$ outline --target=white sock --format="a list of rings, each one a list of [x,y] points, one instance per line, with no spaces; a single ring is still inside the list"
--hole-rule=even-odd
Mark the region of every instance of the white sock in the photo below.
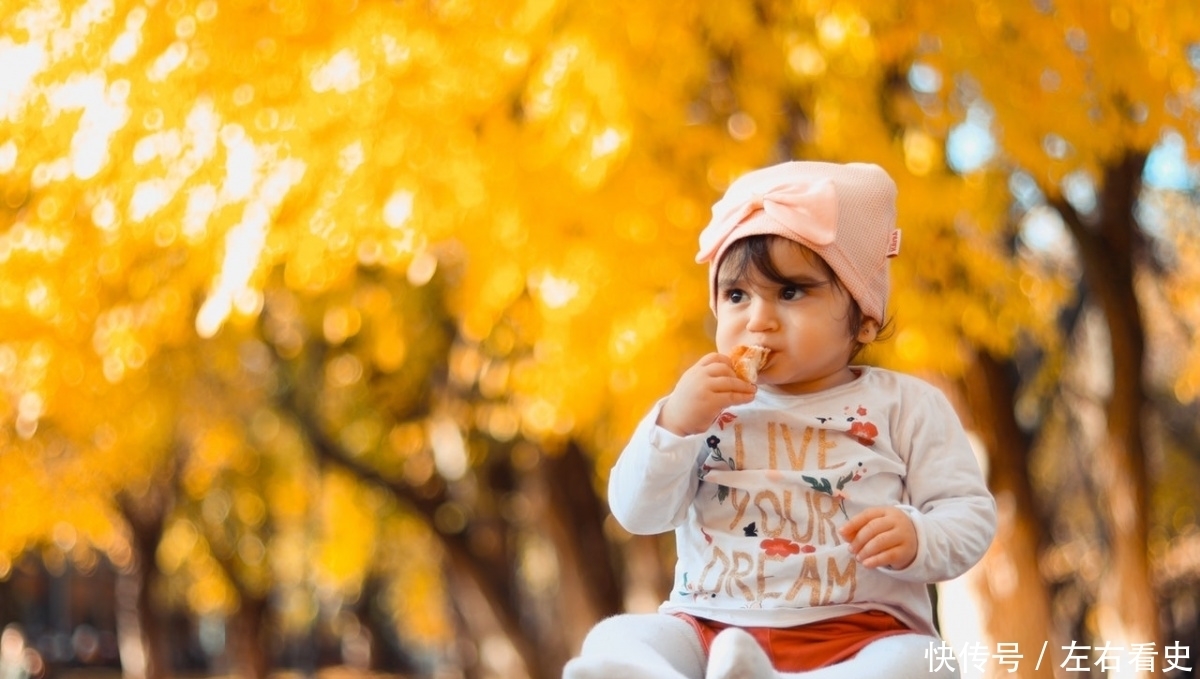
[[[683,675],[671,672],[670,668],[656,668],[651,665],[641,665],[626,659],[577,657],[571,660],[564,666],[562,675],[563,679],[650,679],[675,679]]]
[[[585,639],[579,656],[564,665],[563,679],[704,679],[704,659],[702,646],[694,629],[686,622],[673,616],[661,614],[625,614],[611,617],[601,621],[591,630]]]
[[[706,676],[706,679],[772,679],[777,676],[766,653],[752,636],[744,630],[736,627],[730,627],[717,634],[711,645]]]

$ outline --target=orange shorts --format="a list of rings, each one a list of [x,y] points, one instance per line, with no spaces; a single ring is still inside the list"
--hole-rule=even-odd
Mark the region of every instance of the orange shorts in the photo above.
[[[809,624],[787,628],[749,627],[742,628],[753,636],[767,654],[776,670],[787,672],[808,671],[849,659],[869,643],[884,637],[912,632],[894,616],[881,611],[866,611]],[[683,613],[673,614],[689,623],[698,634],[706,656],[716,635],[731,625],[700,618]]]

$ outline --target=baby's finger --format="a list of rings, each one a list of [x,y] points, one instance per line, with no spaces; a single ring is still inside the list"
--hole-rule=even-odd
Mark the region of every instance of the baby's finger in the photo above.
[[[861,529],[870,521],[872,517],[868,512],[864,511],[859,513],[854,516],[838,530],[842,538],[848,541],[853,541]]]
[[[858,532],[850,546],[850,551],[860,561],[870,557],[879,552],[884,546],[882,539],[882,532],[877,521],[871,521]]]
[[[747,395],[751,397],[757,392],[757,386],[751,383],[734,376],[722,377],[714,385],[718,390],[734,394],[738,394]]]
[[[893,526],[882,521],[878,521],[874,523],[882,523],[886,526],[872,538],[859,556],[864,561],[886,555],[894,551],[905,547],[904,535]],[[894,558],[894,554],[884,563],[891,563],[890,558]]]
[[[863,566],[869,568],[876,568],[890,565],[901,558],[902,549],[898,544],[879,551],[871,550],[874,553],[859,559]]]
[[[732,370],[732,362],[728,356],[715,352],[711,352],[703,356],[697,363],[697,365],[710,366],[725,366]]]
[[[851,539],[850,551],[854,554],[859,553],[867,544],[871,540],[885,530],[886,526],[877,512],[871,508],[856,515],[846,527],[849,527],[857,523]]]

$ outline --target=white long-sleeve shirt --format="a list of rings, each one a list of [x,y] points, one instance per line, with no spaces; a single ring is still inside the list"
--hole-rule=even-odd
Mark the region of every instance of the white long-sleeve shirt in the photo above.
[[[783,395],[761,388],[752,403],[727,409],[704,434],[679,437],[656,425],[662,401],[644,418],[611,472],[608,498],[615,518],[633,534],[655,534],[674,529],[678,556],[673,590],[659,611],[681,612],[734,625],[782,627],[801,625],[865,610],[887,611],[917,632],[935,635],[926,584],[958,577],[981,558],[995,533],[995,507],[961,423],[943,393],[915,377],[878,368],[854,367],[859,377],[851,382],[813,395]],[[914,562],[903,569],[868,569],[857,562],[836,530],[858,512],[871,506],[899,506],[912,518],[919,538]]]

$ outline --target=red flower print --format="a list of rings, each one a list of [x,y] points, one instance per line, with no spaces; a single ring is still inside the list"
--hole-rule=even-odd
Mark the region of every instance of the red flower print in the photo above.
[[[859,416],[866,416],[868,411],[864,408],[865,407],[859,406],[856,411]]]
[[[874,444],[875,438],[878,434],[878,430],[876,426],[869,422],[860,422],[856,421],[851,424],[850,433],[860,443],[866,446],[870,446]]]
[[[762,541],[760,545],[767,555],[784,557],[800,553],[802,547],[793,541],[782,538],[770,538]]]
[[[737,418],[737,415],[730,413],[726,412],[722,412],[718,417],[716,421],[720,429],[724,430],[726,424],[728,424]]]

